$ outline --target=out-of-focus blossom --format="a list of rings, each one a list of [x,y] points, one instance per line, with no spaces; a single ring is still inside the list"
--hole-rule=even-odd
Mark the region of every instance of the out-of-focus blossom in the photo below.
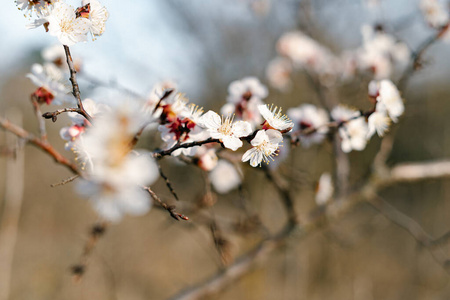
[[[70,87],[66,84],[64,84],[61,80],[60,72],[56,70],[50,65],[43,66],[39,64],[33,64],[31,69],[31,73],[27,74],[27,76],[38,88],[33,94],[36,98],[39,103],[54,104],[60,104],[64,102],[73,103],[75,102],[75,98],[71,94],[67,94],[70,92]]]
[[[287,58],[277,57],[271,61],[268,65],[266,69],[266,77],[269,82],[271,86],[282,91],[286,91],[291,87],[292,83],[291,79],[292,69],[292,64]]]
[[[78,140],[76,146],[89,155],[91,165],[85,169],[85,178],[78,183],[78,190],[80,194],[88,197],[99,215],[109,221],[118,222],[125,214],[138,215],[144,214],[150,209],[151,203],[148,195],[141,187],[152,183],[159,177],[158,169],[150,153],[133,152],[129,143],[142,126],[145,117],[139,107],[129,104],[116,108],[96,118],[93,124],[83,135],[83,139]]]
[[[44,13],[43,12],[48,9],[48,6],[53,4],[56,1],[52,0],[32,0],[34,1],[28,0],[15,0],[15,2],[19,10],[21,10],[25,12],[25,14],[31,16],[34,11],[37,15]]]
[[[358,65],[361,70],[366,71],[371,71],[374,75],[375,79],[382,79],[389,78],[392,74],[395,68],[404,68],[408,63],[410,56],[410,51],[406,44],[399,42],[392,36],[386,33],[379,28],[375,29],[371,26],[365,24],[362,28],[363,41],[363,45],[357,52]]]
[[[364,119],[358,111],[342,106],[336,106],[331,112],[332,119],[340,124],[338,131],[341,138],[341,146],[342,150],[346,153],[350,152],[353,150],[361,151],[366,147],[367,141],[368,126]]]
[[[209,173],[209,177],[214,188],[217,192],[221,194],[225,194],[238,187],[241,183],[241,178],[238,171],[237,171],[235,166],[229,162],[222,159],[218,161],[218,162],[216,167]]]
[[[322,206],[326,204],[332,198],[334,190],[332,178],[330,174],[328,173],[323,173],[320,178],[316,189],[315,200],[317,205]]]
[[[309,70],[319,75],[323,79],[325,84],[330,79],[334,80],[334,78],[338,73],[340,69],[340,62],[330,51],[311,38],[300,31],[292,31],[284,34],[278,41],[277,46],[277,50],[280,55],[289,58],[293,63],[294,67]]]
[[[83,116],[75,112],[69,112],[68,115],[72,123],[70,126],[64,127],[60,130],[60,134],[61,138],[67,141],[65,146],[66,150],[70,150],[76,153],[80,152],[75,148],[75,141],[86,131],[86,127],[90,126],[90,122]],[[95,102],[91,99],[86,99],[82,101],[85,111],[93,118],[94,118],[102,113],[107,113],[110,109],[110,107],[104,104],[99,104]]]
[[[240,139],[242,137],[246,137],[252,133],[252,127],[250,123],[245,121],[241,121],[233,122],[233,117],[226,117],[225,119],[221,118],[218,114],[212,111],[208,111],[202,118],[202,123],[204,127],[208,130],[212,138],[220,140],[226,148],[236,151],[238,148],[242,147],[243,143]]]
[[[62,44],[68,46],[74,45],[79,42],[83,42],[87,40],[87,34],[91,27],[91,20],[81,17],[77,18],[75,10],[73,7],[63,2],[56,2],[50,14],[47,18],[48,24],[49,22],[48,29],[50,34],[57,37]]]
[[[367,138],[370,139],[376,131],[377,135],[381,137],[385,134],[389,128],[390,123],[390,119],[387,115],[386,110],[383,104],[381,103],[377,103],[376,106],[376,111],[371,114],[368,118],[368,129]]]
[[[273,158],[280,144],[283,140],[282,134],[276,130],[270,129],[268,130],[259,130],[254,138],[251,142],[252,148],[246,151],[243,156],[242,159],[243,162],[250,161],[250,166],[255,167],[264,162],[268,164]]]
[[[267,97],[268,91],[266,87],[255,77],[247,77],[240,80],[234,81],[229,85],[228,91],[227,104],[222,107],[221,112],[224,115],[235,115],[237,119],[249,122],[255,126],[260,124],[262,120],[257,108],[257,106],[263,104],[263,99]]]
[[[313,144],[318,144],[322,142],[328,132],[328,126],[326,126],[329,121],[328,115],[326,111],[311,104],[304,104],[297,107],[288,109],[287,114],[290,117],[294,124],[293,132],[299,137],[302,146],[307,147],[311,146]],[[301,133],[306,130],[311,130],[311,133]]]
[[[285,133],[291,131],[295,124],[284,114],[282,114],[282,109],[272,105],[270,108],[266,105],[258,106],[259,111],[266,121],[265,121],[263,125],[263,129],[273,129],[278,130],[282,133]]]
[[[41,51],[41,55],[44,60],[46,64],[51,63],[60,70],[67,73],[69,72],[68,63],[67,65],[65,51],[62,45],[56,44],[45,48]],[[75,68],[77,72],[80,72],[82,63],[80,59],[72,57]]]
[[[369,93],[371,96],[376,98],[377,102],[382,104],[387,113],[394,123],[398,121],[398,117],[402,115],[404,111],[404,104],[399,91],[393,82],[389,80],[383,80],[381,81],[374,81],[370,82],[369,87]]]
[[[426,21],[431,27],[439,29],[447,25],[449,21],[449,11],[445,7],[443,3],[438,0],[421,0],[420,4],[420,8],[424,17]]]
[[[206,171],[210,171],[215,168],[218,162],[218,158],[216,154],[216,150],[213,148],[208,147],[208,145],[204,145],[198,148],[195,156],[194,163],[203,170]]]

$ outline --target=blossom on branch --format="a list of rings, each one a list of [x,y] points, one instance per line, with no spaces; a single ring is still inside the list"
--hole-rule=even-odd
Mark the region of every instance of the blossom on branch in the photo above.
[[[221,112],[224,115],[235,115],[237,119],[249,122],[254,126],[259,125],[262,120],[257,108],[258,106],[263,104],[263,99],[267,97],[268,91],[266,87],[255,77],[247,77],[240,80],[234,81],[229,85],[228,92],[227,103],[222,107]]]
[[[132,151],[131,142],[134,136],[140,129],[145,119],[138,107],[129,103],[118,107],[95,118],[93,125],[83,135],[83,139],[78,140],[76,144],[78,149],[82,149],[88,154],[92,164],[85,168],[85,178],[78,185],[79,193],[89,198],[99,215],[109,221],[118,222],[125,214],[138,215],[145,214],[150,208],[151,203],[148,194],[141,187],[145,185],[152,184],[159,176],[157,167],[150,153]]]
[[[39,88],[32,95],[37,98],[38,103],[54,104],[58,105],[64,102],[69,103],[75,103],[75,98],[70,94],[70,89],[69,85],[62,82],[62,75],[60,71],[51,65],[47,65],[33,64],[31,69],[31,73],[27,74],[27,77]]]
[[[397,122],[399,117],[404,113],[404,104],[399,91],[393,82],[389,80],[384,80],[380,81],[371,81],[369,84],[369,95],[374,98],[375,98],[378,103],[382,105],[393,122]]]
[[[287,110],[287,115],[290,117],[294,124],[293,132],[292,135],[298,136],[301,143],[303,147],[309,147],[313,144],[318,144],[322,142],[329,130],[327,123],[329,122],[329,118],[327,112],[323,109],[322,109],[310,104],[304,104],[300,106],[295,108],[291,108]],[[310,130],[311,132],[304,133],[304,132]]]
[[[102,35],[105,30],[105,24],[108,18],[109,18],[109,14],[106,7],[102,6],[99,1],[95,0],[83,0],[82,3],[83,7],[87,7],[88,8],[86,13],[81,15],[82,17],[87,18],[91,21],[90,30],[93,37]]]
[[[365,120],[359,111],[354,110],[343,106],[336,106],[331,112],[331,116],[333,120],[339,123],[338,131],[341,138],[341,146],[342,150],[346,153],[350,152],[353,150],[361,151],[366,147],[367,141],[368,126]]]
[[[201,122],[204,128],[208,130],[212,138],[220,140],[226,148],[230,149],[234,151],[243,146],[243,142],[239,139],[242,137],[246,137],[252,133],[252,127],[250,123],[245,121],[241,121],[233,122],[235,118],[231,117],[221,118],[218,114],[212,111],[208,111],[202,118]]]
[[[250,161],[250,166],[255,167],[264,162],[268,164],[273,158],[280,144],[283,140],[282,134],[276,130],[270,129],[268,130],[259,130],[254,138],[251,142],[252,148],[246,151],[243,156],[242,159],[243,162]]]
[[[87,41],[87,34],[90,29],[91,25],[91,21],[85,18],[81,17],[77,18],[75,10],[73,7],[63,2],[56,2],[50,14],[47,18],[48,24],[49,22],[48,29],[50,34],[57,37],[62,44],[67,46],[71,46],[79,42],[83,42]]]
[[[282,114],[282,109],[272,105],[271,104],[270,108],[266,105],[258,105],[258,109],[262,116],[264,117],[265,121],[263,124],[263,129],[273,129],[278,130],[282,133],[285,133],[291,131],[295,124],[284,114]]]

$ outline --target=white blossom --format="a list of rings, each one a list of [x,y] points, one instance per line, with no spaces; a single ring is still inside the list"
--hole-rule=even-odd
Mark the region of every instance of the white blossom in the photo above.
[[[78,191],[83,195],[88,197],[99,215],[107,220],[115,222],[119,221],[124,214],[139,215],[146,213],[150,208],[151,203],[148,195],[141,187],[152,183],[159,177],[157,167],[150,153],[141,153],[131,150],[130,142],[142,126],[144,116],[140,114],[140,108],[128,103],[95,118],[93,125],[83,134],[83,138],[77,140],[76,145],[78,149],[82,150],[89,155],[90,165],[85,167],[85,178],[78,183]]]
[[[443,27],[448,24],[449,20],[449,11],[445,7],[441,1],[437,0],[420,0],[420,8],[424,17],[426,21],[431,27],[439,29],[439,28]]]
[[[48,8],[50,6],[56,1],[52,0],[32,0],[34,1],[26,0],[15,0],[15,2],[18,8],[23,11],[30,16],[31,16],[34,11],[37,15],[40,15],[45,12]]]
[[[270,61],[266,69],[266,76],[271,86],[278,89],[282,91],[286,91],[291,87],[292,83],[291,78],[292,68],[292,64],[287,58],[278,57]]]
[[[291,108],[287,110],[287,114],[291,119],[293,121],[294,125],[293,131],[296,133],[298,131],[300,141],[303,147],[308,147],[314,144],[318,144],[322,142],[329,130],[327,124],[329,122],[329,118],[327,112],[323,109],[317,107],[311,104],[304,104],[295,108]],[[300,132],[307,129],[313,129],[313,133],[303,134]]]
[[[220,140],[226,148],[236,151],[238,148],[242,147],[243,143],[240,139],[242,137],[246,137],[252,133],[252,129],[251,124],[245,121],[241,121],[233,122],[233,117],[222,118],[216,113],[212,111],[208,111],[202,118],[202,123],[204,127],[208,130],[212,138]]]
[[[61,81],[61,77],[60,72],[53,70],[55,69],[51,65],[47,65],[33,64],[31,69],[31,73],[27,74],[27,76],[39,89],[33,94],[38,98],[38,102],[50,104],[60,104],[64,102],[72,103],[76,102],[74,96],[68,93],[70,92],[70,87],[66,84]]]
[[[49,23],[48,28],[50,34],[57,37],[62,44],[67,46],[71,46],[79,42],[83,42],[87,40],[87,34],[90,28],[91,24],[90,20],[82,17],[77,18],[75,11],[73,7],[63,2],[58,2],[54,4],[54,7],[47,19]]]
[[[368,128],[367,139],[371,138],[375,132],[379,135],[378,136],[382,137],[384,134],[389,128],[390,123],[390,119],[387,115],[386,109],[382,103],[377,103],[375,112],[372,113],[368,118]]]
[[[382,103],[389,116],[393,122],[397,122],[399,117],[404,113],[404,104],[399,91],[393,82],[389,80],[384,80],[380,81],[372,81],[369,85],[369,94],[376,95],[377,102]]]
[[[208,145],[204,145],[200,147],[199,146],[196,152],[196,159],[194,159],[194,161],[202,170],[206,171],[210,171],[214,169],[217,165],[218,161],[218,158],[216,154],[216,150],[213,148],[208,147]]]
[[[255,77],[247,77],[240,80],[234,81],[229,85],[228,90],[227,104],[222,107],[221,112],[222,115],[235,115],[236,119],[250,122],[254,127],[261,123],[262,119],[257,107],[263,103],[263,99],[267,97],[268,91],[266,87]]]
[[[270,129],[268,130],[259,130],[254,138],[251,142],[252,148],[246,151],[243,156],[242,159],[243,162],[250,161],[251,166],[255,167],[261,164],[262,161],[268,164],[270,160],[273,160],[273,156],[275,155],[278,148],[283,139],[281,133],[276,130]]]
[[[392,36],[378,29],[376,31],[372,26],[364,25],[361,30],[363,37],[363,46],[357,50],[356,54],[357,56],[358,67],[364,71],[368,70],[374,74],[375,79],[382,79],[389,78],[392,74],[395,68],[404,68],[408,63],[410,56],[410,51],[406,44],[398,41]]]
[[[105,24],[108,18],[109,18],[109,14],[106,8],[107,7],[102,6],[99,1],[95,0],[83,0],[82,3],[83,6],[90,4],[90,8],[89,10],[88,17],[91,22],[90,31],[93,36],[99,36],[103,34],[105,30]]]
[[[360,151],[364,149],[367,143],[367,138],[368,128],[367,124],[364,119],[359,112],[349,108],[341,106],[337,106],[331,111],[331,115],[334,121],[341,123],[338,130],[339,134],[341,138],[341,146],[342,150],[346,153],[350,152],[354,150]]]
[[[282,109],[272,105],[270,108],[266,105],[258,106],[259,111],[266,121],[263,126],[264,129],[275,129],[280,131],[283,133],[291,131],[295,124],[284,114],[282,114]]]
[[[267,97],[268,91],[266,87],[255,77],[246,77],[240,80],[234,81],[229,85],[228,90],[229,95],[228,96],[227,101],[233,103],[237,104],[243,100],[250,101],[254,98],[257,98],[261,100]]]
[[[241,183],[241,177],[235,166],[229,162],[222,159],[218,161],[218,162],[216,167],[209,173],[209,177],[214,188],[217,192],[221,194],[225,194],[238,187]]]

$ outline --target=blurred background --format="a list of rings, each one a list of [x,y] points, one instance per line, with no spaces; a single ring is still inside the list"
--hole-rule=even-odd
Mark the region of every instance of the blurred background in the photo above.
[[[191,101],[216,111],[225,103],[229,82],[248,76],[256,76],[265,84],[265,68],[276,55],[276,41],[286,31],[300,29],[336,53],[359,47],[362,41],[360,28],[364,24],[382,23],[386,30],[414,49],[432,33],[421,16],[418,1],[310,0],[230,0],[226,1],[178,0],[136,0],[131,2],[103,0],[110,14],[105,35],[96,40],[72,47],[73,56],[83,59],[83,72],[114,86],[116,82],[142,95],[147,95],[155,84],[163,80],[173,80]],[[88,269],[81,282],[75,283],[69,269],[79,259],[90,228],[98,219],[88,202],[75,195],[71,183],[51,189],[50,185],[69,177],[70,173],[36,148],[26,146],[23,197],[10,275],[10,299],[165,299],[185,288],[209,277],[223,266],[208,227],[195,222],[203,217],[194,213],[188,222],[176,222],[164,211],[154,209],[144,217],[126,217],[120,224],[110,227],[90,257]],[[449,275],[427,250],[419,247],[414,239],[368,205],[360,205],[336,222],[302,240],[292,238],[265,263],[229,287],[215,299],[450,299]],[[406,112],[394,129],[396,133],[393,150],[388,160],[389,165],[405,162],[443,159],[450,156],[450,113],[449,96],[450,44],[439,40],[426,52],[423,70],[418,71],[401,93],[406,100]],[[11,0],[0,9],[0,115],[13,115],[15,110],[22,113],[23,127],[37,134],[37,124],[28,98],[35,88],[25,76],[33,63],[42,61],[40,50],[58,41],[40,30],[25,30],[26,19]],[[450,181],[444,179],[392,186],[380,193],[385,200],[415,220],[434,236],[440,236],[450,229]],[[245,179],[242,192],[234,191],[226,195],[217,195],[217,202],[205,212],[218,220],[239,224],[246,218],[240,200],[243,194],[251,211],[259,216],[270,232],[276,232],[285,222],[284,210],[274,189],[259,170],[244,166]],[[334,159],[330,142],[307,149],[293,148],[291,157],[280,166],[280,173],[293,176],[291,191],[300,217],[315,207],[314,196],[315,184],[322,173],[331,171]],[[161,179],[153,188],[164,201],[175,203],[182,214],[185,205],[204,201],[205,179],[201,170],[165,159],[162,164],[181,199],[177,204]],[[294,75],[292,89],[286,94],[271,88],[267,102],[279,105],[286,109],[305,103],[320,104],[305,75],[300,72]],[[229,227],[223,229],[231,259],[251,248],[262,236],[260,232],[247,232]],[[373,137],[365,151],[350,153],[352,183],[366,176],[381,141]],[[367,108],[367,81],[361,80],[341,89],[339,94],[341,103]],[[103,102],[120,101],[129,96],[109,88],[96,87],[80,78],[82,94]],[[55,125],[47,121],[50,143],[67,156],[58,130],[69,123],[68,118],[60,117]],[[8,178],[6,157],[0,157],[0,213],[4,211],[4,195]],[[157,133],[148,132],[139,146],[155,150]],[[0,146],[6,145],[6,134],[0,130]],[[440,251],[450,255],[445,245]]]

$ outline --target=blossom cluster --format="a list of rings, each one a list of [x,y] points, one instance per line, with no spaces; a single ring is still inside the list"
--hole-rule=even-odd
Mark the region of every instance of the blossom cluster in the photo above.
[[[272,86],[283,91],[287,90],[291,85],[291,75],[294,70],[305,70],[310,73],[317,75],[322,84],[327,85],[333,84],[338,80],[347,80],[355,76],[357,72],[370,74],[375,80],[390,79],[396,69],[401,70],[405,68],[411,54],[407,45],[399,41],[391,35],[383,31],[383,28],[379,26],[375,27],[367,25],[364,25],[361,30],[363,38],[363,42],[361,46],[356,49],[345,51],[338,56],[319,43],[300,31],[289,32],[284,34],[278,41],[277,46],[278,56],[267,65],[266,74],[268,80]]]
[[[105,30],[105,24],[109,16],[109,14],[105,7],[101,5],[99,1],[95,0],[83,0],[80,7],[75,8],[61,0],[37,0],[33,1],[23,0],[15,0],[19,9],[24,11],[31,16],[34,12],[37,18],[31,23],[26,26],[31,29],[43,26],[50,35],[57,37],[61,44],[68,46],[87,41],[87,36],[89,32],[94,38],[103,34]]]
[[[379,28],[365,27],[363,31],[364,41],[361,47],[338,56],[300,31],[290,32],[281,37],[277,45],[279,56],[268,65],[267,73],[270,82],[278,88],[285,89],[291,85],[291,72],[299,68],[319,76],[320,84],[327,86],[347,76],[353,76],[356,71],[364,72],[369,71],[373,79],[368,86],[368,97],[372,104],[372,110],[365,112],[341,105],[327,110],[308,103],[289,109],[285,115],[279,107],[267,104],[269,89],[255,77],[246,77],[230,83],[226,102],[220,109],[220,114],[212,110],[207,111],[193,103],[171,82],[158,83],[146,98],[109,106],[86,97],[77,108],[68,109],[69,124],[60,129],[60,136],[66,142],[65,149],[74,153],[82,175],[77,184],[79,193],[89,198],[99,215],[109,221],[118,221],[126,214],[138,215],[146,213],[150,209],[151,201],[144,188],[154,183],[160,175],[155,157],[164,153],[192,163],[208,173],[212,184],[218,193],[227,193],[240,185],[243,176],[237,161],[246,162],[255,167],[274,161],[268,168],[276,168],[281,160],[279,156],[286,156],[290,147],[282,147],[285,138],[306,148],[324,142],[333,132],[337,132],[342,150],[347,153],[354,150],[362,151],[375,133],[382,137],[388,129],[391,122],[397,122],[404,111],[403,101],[397,88],[389,78],[396,64],[404,64],[411,54],[407,47]],[[34,14],[36,18],[29,27],[43,26],[50,34],[56,36],[65,47],[58,45],[42,50],[43,64],[34,64],[28,76],[38,88],[31,96],[40,104],[68,104],[74,106],[76,102],[67,79],[69,75],[67,46],[86,40],[89,31],[94,38],[104,33],[108,12],[97,0],[83,0],[80,7],[74,8],[62,1],[53,0],[29,1],[16,0],[18,7],[30,16]],[[162,149],[134,150],[137,139],[147,128],[157,128],[163,144]],[[331,175],[323,174],[319,182],[316,197],[317,205],[323,205],[332,197],[333,189]],[[222,153],[224,149],[232,150],[237,159],[231,159]],[[81,64],[76,58],[73,62],[78,72],[81,68]],[[86,114],[80,114],[81,107]]]

